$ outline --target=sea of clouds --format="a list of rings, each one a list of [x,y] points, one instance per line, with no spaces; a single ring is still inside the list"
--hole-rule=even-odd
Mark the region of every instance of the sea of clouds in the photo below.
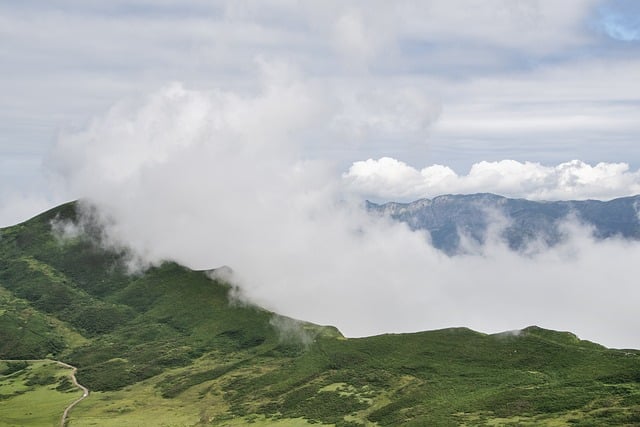
[[[437,108],[411,94],[376,94],[375,114],[363,114],[342,92],[308,82],[282,64],[264,63],[261,89],[251,92],[223,90],[195,91],[174,83],[142,99],[123,101],[92,121],[84,130],[61,135],[47,162],[70,194],[82,195],[87,204],[96,207],[105,227],[106,244],[129,247],[136,255],[131,268],[142,269],[170,259],[198,270],[229,266],[243,298],[287,316],[337,326],[347,337],[463,326],[486,332],[499,332],[533,325],[575,332],[581,337],[610,346],[639,348],[637,308],[640,243],[613,239],[596,243],[588,230],[570,222],[566,223],[568,239],[558,246],[527,255],[511,251],[498,237],[490,238],[476,253],[450,257],[431,246],[428,234],[410,231],[405,225],[367,214],[363,207],[363,194],[381,199],[408,199],[453,192],[494,191],[505,195],[538,198],[611,198],[637,191],[640,177],[623,164],[589,165],[575,160],[555,166],[509,161],[478,163],[464,176],[442,165],[418,170],[392,158],[355,162],[348,171],[339,171],[330,162],[305,157],[302,148],[330,137],[333,142],[352,137],[351,130],[362,128],[363,117],[380,117],[365,124],[369,131],[383,132],[403,126],[407,111],[421,118],[424,127],[437,115]]]

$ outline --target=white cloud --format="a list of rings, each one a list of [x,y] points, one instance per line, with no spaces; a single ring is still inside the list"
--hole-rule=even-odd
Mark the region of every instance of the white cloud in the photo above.
[[[338,176],[319,162],[304,161],[295,152],[309,129],[321,129],[329,123],[325,101],[314,89],[293,79],[266,80],[262,90],[249,96],[226,91],[199,92],[172,85],[137,105],[115,108],[83,132],[62,137],[52,157],[72,191],[88,196],[110,220],[105,224],[111,242],[128,244],[149,263],[169,258],[201,270],[230,265],[245,297],[285,315],[324,324],[334,324],[350,336],[397,331],[411,331],[463,325],[490,332],[520,328],[531,324],[572,331],[585,338],[616,346],[640,346],[637,337],[638,321],[633,303],[640,295],[634,279],[639,273],[640,244],[613,240],[598,244],[578,228],[564,245],[527,256],[514,253],[494,238],[474,255],[450,258],[432,247],[426,235],[410,231],[406,226],[366,214],[359,200],[353,200]],[[575,163],[552,169],[558,181],[588,182],[595,174],[619,176],[623,168],[615,165],[591,166]],[[420,183],[424,174],[389,158],[380,162],[369,162],[370,170],[393,171],[396,185],[408,180]],[[502,173],[526,171],[531,181],[544,181],[548,170],[536,164],[496,163]],[[479,164],[472,173],[486,182],[499,181],[491,164]],[[442,166],[427,172],[441,180],[464,180]]]
[[[350,189],[364,196],[377,200],[412,200],[432,197],[444,194],[466,194],[488,192],[511,197],[535,200],[564,200],[611,199],[640,193],[640,171],[632,171],[626,163],[599,163],[593,166],[578,160],[569,161],[555,166],[545,166],[538,163],[507,160],[492,162],[484,161],[474,164],[466,175],[459,175],[450,168],[442,165],[434,165],[418,170],[400,161],[390,158],[355,162],[343,176]]]

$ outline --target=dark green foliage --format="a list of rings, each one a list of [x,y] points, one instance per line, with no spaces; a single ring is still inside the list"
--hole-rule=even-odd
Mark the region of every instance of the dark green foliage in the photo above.
[[[48,385],[57,383],[57,379],[51,375],[30,375],[25,382],[25,385],[29,386],[40,385]]]
[[[631,369],[629,369],[620,371],[606,375],[603,375],[597,378],[602,382],[609,384],[632,383],[640,383],[640,365]]]
[[[419,403],[415,398],[407,397],[400,398],[370,413],[367,418],[371,421],[384,425],[401,424],[406,420],[402,413],[403,409],[412,407]]]
[[[65,348],[65,343],[63,338],[53,326],[47,321],[46,317],[29,306],[26,302],[0,294],[0,307],[4,312],[0,312],[0,358],[17,359],[42,358],[50,354],[57,354]]]
[[[77,377],[81,379],[80,381],[91,389],[102,391],[117,390],[125,386],[136,382],[150,376],[136,375],[131,365],[124,360],[115,359],[85,367],[79,369]]]
[[[107,333],[126,323],[133,318],[135,314],[132,310],[114,305],[98,304],[93,305],[79,310],[68,320],[71,324],[81,329],[91,336]]]
[[[363,427],[365,424],[353,421],[337,420],[335,423],[336,427]]]
[[[544,390],[534,389],[517,390],[514,392],[506,390],[492,396],[484,402],[485,409],[492,411],[499,417],[510,417],[521,414],[538,414],[560,412],[576,409],[583,407],[593,399],[592,391],[587,388],[562,386]]]
[[[234,365],[221,366],[211,369],[194,373],[189,375],[172,376],[160,383],[161,395],[166,398],[172,398],[191,387],[202,383],[208,381],[216,379],[237,367],[235,363]]]
[[[65,376],[66,377],[62,377],[55,389],[59,391],[74,391],[78,388],[73,384],[69,378]]]
[[[28,363],[23,361],[18,361],[14,362],[7,362],[5,367],[3,368],[5,369],[0,370],[0,375],[10,375],[25,369],[28,367]]]
[[[326,423],[336,423],[343,420],[344,416],[357,411],[367,408],[368,405],[359,401],[356,397],[349,395],[343,396],[336,392],[319,392],[301,401],[296,401],[295,405],[289,403],[287,398],[281,407],[281,414],[292,417],[303,417],[308,418]]]

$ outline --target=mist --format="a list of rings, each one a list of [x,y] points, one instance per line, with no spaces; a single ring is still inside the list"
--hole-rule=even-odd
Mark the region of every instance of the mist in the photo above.
[[[169,259],[200,270],[228,266],[234,269],[232,279],[247,300],[285,316],[338,327],[348,337],[464,326],[487,333],[518,329],[531,325],[575,332],[578,336],[612,347],[640,347],[637,312],[640,244],[616,239],[595,242],[588,229],[568,220],[566,228],[567,239],[560,245],[524,254],[509,250],[499,238],[499,223],[485,245],[467,254],[450,257],[432,247],[428,234],[409,230],[405,225],[366,214],[361,194],[340,168],[321,158],[304,157],[302,148],[315,144],[347,144],[371,112],[350,109],[344,94],[303,79],[284,65],[264,63],[262,85],[256,92],[194,91],[174,83],[145,98],[122,102],[92,121],[84,130],[61,135],[49,156],[48,166],[72,197],[82,197],[102,217],[106,244],[129,247],[135,255],[131,267],[143,269]],[[439,113],[429,99],[382,94],[376,97],[376,119],[367,121],[367,132],[408,135],[423,132]],[[407,125],[405,117],[416,117]]]

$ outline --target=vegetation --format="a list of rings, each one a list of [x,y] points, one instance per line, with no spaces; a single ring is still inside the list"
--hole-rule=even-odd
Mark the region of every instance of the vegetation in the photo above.
[[[80,393],[76,387],[69,383],[70,369],[62,367],[52,361],[42,361],[38,362],[0,362],[0,426],[59,426],[63,409],[79,397]]]
[[[169,262],[140,274],[126,274],[127,252],[102,247],[99,227],[85,224],[81,233],[64,237],[52,230],[52,221],[77,223],[76,204],[67,204],[13,227],[0,230],[0,359],[59,359],[78,367],[77,379],[93,393],[72,410],[70,426],[99,425],[292,425],[325,424],[338,426],[387,425],[640,425],[640,351],[607,349],[569,334],[530,327],[517,334],[486,335],[462,328],[345,340],[335,328],[318,326],[281,317],[260,308],[229,303],[229,285]],[[0,425],[56,425],[65,406],[79,393],[59,366],[20,361],[0,363]],[[48,414],[36,419],[32,407],[46,401]]]

